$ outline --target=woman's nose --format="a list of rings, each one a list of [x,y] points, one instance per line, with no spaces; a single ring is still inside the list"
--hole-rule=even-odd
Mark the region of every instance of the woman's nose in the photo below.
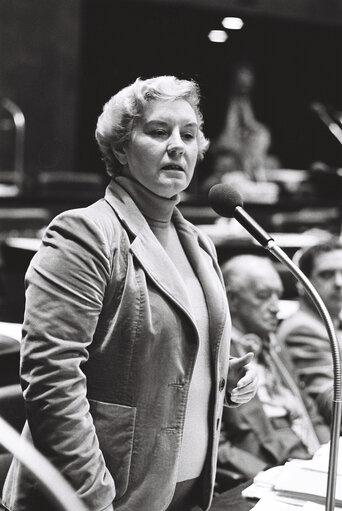
[[[168,147],[167,145],[167,150],[169,154],[175,154],[180,155],[184,153],[184,143],[181,137],[179,132],[174,132],[176,133],[173,133],[169,140]]]

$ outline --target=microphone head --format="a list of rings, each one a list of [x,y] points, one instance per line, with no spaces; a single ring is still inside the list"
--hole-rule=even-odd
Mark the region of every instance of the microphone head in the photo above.
[[[232,187],[228,185],[224,184],[215,184],[209,191],[208,198],[209,196],[209,202],[214,211],[221,216],[229,218],[233,218],[235,210],[237,206],[243,206],[243,201],[241,196],[239,192]]]

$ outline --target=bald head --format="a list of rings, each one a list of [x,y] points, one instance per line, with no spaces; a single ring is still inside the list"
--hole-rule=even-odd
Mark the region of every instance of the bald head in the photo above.
[[[268,258],[251,255],[240,255],[232,258],[222,266],[222,271],[226,287],[233,323],[238,329],[244,333],[255,333],[263,337],[277,328],[277,314],[279,310],[279,299],[283,290],[282,283],[278,273],[272,263]]]
[[[225,263],[222,267],[222,271],[225,283],[228,290],[231,289],[238,291],[242,288],[248,286],[250,282],[264,278],[266,276],[270,276],[272,277],[281,284],[279,275],[269,258],[251,255],[242,255],[234,257]]]

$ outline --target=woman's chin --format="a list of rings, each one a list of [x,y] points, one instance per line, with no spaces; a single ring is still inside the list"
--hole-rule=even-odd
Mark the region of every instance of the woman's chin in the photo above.
[[[183,191],[187,188],[189,184],[184,173],[177,172],[179,173],[174,176],[165,176],[159,183],[158,189],[160,190],[159,195],[168,198],[170,198],[177,194],[181,193]]]

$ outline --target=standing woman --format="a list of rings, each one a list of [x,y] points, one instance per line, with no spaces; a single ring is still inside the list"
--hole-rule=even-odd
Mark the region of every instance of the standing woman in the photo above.
[[[218,436],[224,398],[238,404],[249,400],[255,393],[255,376],[248,364],[251,355],[231,361],[227,386],[230,332],[230,321],[224,288],[212,243],[195,227],[184,219],[176,207],[180,194],[190,183],[197,160],[203,156],[208,144],[203,134],[198,88],[195,82],[162,76],[146,80],[139,79],[112,97],[105,106],[98,120],[96,137],[111,179],[104,198],[86,208],[64,212],[52,221],[46,232],[40,249],[33,259],[27,274],[26,310],[23,330],[21,376],[28,420],[23,433],[65,476],[90,511],[186,511],[196,505],[209,510],[214,485]],[[15,459],[11,467],[4,490],[4,505],[15,511],[51,509],[37,488],[37,483]]]

